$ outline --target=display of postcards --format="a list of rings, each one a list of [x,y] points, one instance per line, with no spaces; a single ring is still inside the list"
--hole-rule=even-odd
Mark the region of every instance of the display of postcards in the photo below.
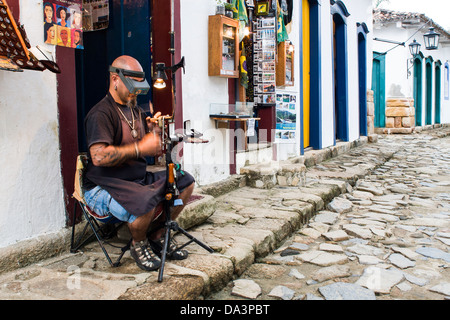
[[[271,71],[275,71],[275,69],[272,69],[271,66],[272,63],[270,62],[257,62],[254,66],[254,70],[255,74],[257,72]]]
[[[262,103],[268,104],[272,104],[275,103],[276,98],[274,94],[270,94],[268,95],[263,95],[262,98]]]
[[[260,51],[264,48],[261,47],[263,47],[263,43],[262,40],[257,40],[259,41],[254,41],[253,44],[253,49],[256,53],[256,51]]]
[[[277,130],[275,134],[275,138],[278,140],[291,140],[295,139],[295,136],[296,132],[294,131],[285,131]]]
[[[262,92],[267,93],[275,93],[275,84],[271,83],[272,84],[263,84],[262,87],[263,88]],[[274,100],[275,102],[275,99]]]
[[[256,39],[258,40],[262,40],[266,39],[268,40],[275,39],[275,30],[273,29],[261,29],[263,30],[258,30],[256,33]]]
[[[261,76],[263,76],[259,73],[255,73],[253,77],[253,81],[254,85],[258,85],[261,81],[262,83],[261,79],[262,81]]]
[[[273,83],[276,81],[275,74],[276,73],[263,73],[261,78],[261,82],[266,83],[268,82]]]
[[[259,52],[255,52],[254,57],[254,61],[262,62],[263,60],[263,52],[261,51]]]
[[[276,48],[276,41],[274,40],[263,40],[259,42],[261,43],[260,45],[262,50],[265,51],[272,50],[273,52]]]
[[[275,16],[271,18],[259,19],[258,22],[258,27],[261,28],[275,28],[276,24]]]
[[[263,62],[262,65],[262,71],[275,71],[276,69],[276,67],[275,62]]]
[[[263,88],[262,84],[258,84],[258,86],[256,86],[255,90],[256,92],[261,94],[262,92],[263,94]]]
[[[275,51],[263,51],[263,60],[275,60]]]

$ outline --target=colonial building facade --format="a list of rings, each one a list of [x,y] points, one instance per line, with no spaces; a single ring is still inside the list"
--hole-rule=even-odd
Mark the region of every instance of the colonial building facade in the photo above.
[[[422,127],[450,122],[449,75],[450,43],[450,34],[430,18],[420,13],[396,12],[382,9],[374,11],[374,29],[373,76],[372,85],[375,101],[375,126],[379,132],[387,132],[410,133]],[[423,36],[429,32],[431,27],[435,32],[440,34],[439,44],[438,48],[427,49]],[[413,56],[409,48],[412,43],[420,45],[418,53]]]
[[[83,50],[45,44],[42,25],[43,1],[8,0],[8,4],[17,24],[23,24],[31,46],[41,45],[54,56],[62,73],[56,74],[49,71],[24,70],[20,72],[0,71],[0,108],[6,116],[1,121],[2,170],[0,176],[2,183],[0,218],[0,249],[44,235],[61,233],[70,224],[73,208],[72,192],[76,155],[86,151],[83,119],[92,106],[106,94],[108,83],[108,67],[117,56],[124,54],[135,56],[142,63],[149,83],[157,62],[170,66],[185,58],[185,72],[180,68],[175,75],[175,87],[170,80],[164,90],[153,89],[148,96],[140,97],[139,103],[148,111],[151,101],[155,112],[172,113],[172,91],[176,102],[174,129],[195,128],[210,142],[203,144],[184,144],[176,153],[185,170],[193,174],[199,186],[222,181],[249,164],[283,160],[334,145],[340,141],[353,141],[371,133],[371,101],[373,42],[373,18],[370,0],[357,0],[245,1],[245,15],[226,13],[219,21],[227,21],[216,35],[211,21],[217,18],[217,1],[208,0],[136,1],[110,0],[108,26],[95,31],[84,31]],[[210,69],[214,37],[221,37],[220,61],[222,65],[218,75],[211,74]],[[158,164],[159,159],[149,159],[149,165]],[[233,33],[224,35],[230,27]]]

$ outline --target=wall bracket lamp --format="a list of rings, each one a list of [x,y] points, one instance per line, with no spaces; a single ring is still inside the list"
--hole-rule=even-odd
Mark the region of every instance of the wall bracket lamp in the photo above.
[[[440,34],[439,34],[435,32],[433,27],[430,27],[428,32],[425,35],[424,33],[424,38],[425,48],[428,50],[434,50],[438,49]]]
[[[165,63],[156,63],[155,68],[154,76],[153,77],[154,83],[154,87],[158,89],[162,89],[166,87],[166,85],[165,81],[168,80],[167,73],[166,75],[166,70],[170,70],[173,77],[176,72],[179,68],[183,68],[183,75],[185,72],[185,60],[184,56],[183,56],[180,61],[180,62],[172,66],[168,67],[165,66]]]
[[[409,47],[410,53],[412,57],[408,59],[407,60],[407,77],[408,79],[411,75],[411,71],[410,70],[414,65],[414,63],[415,57],[419,54],[420,50],[421,44],[419,43],[414,39],[412,43],[409,44]]]

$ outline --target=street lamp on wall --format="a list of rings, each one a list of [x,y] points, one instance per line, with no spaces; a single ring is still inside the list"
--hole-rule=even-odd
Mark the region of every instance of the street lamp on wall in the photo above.
[[[408,79],[411,75],[411,71],[410,70],[414,65],[414,61],[415,57],[419,54],[420,50],[421,44],[419,43],[414,39],[412,43],[409,44],[409,50],[412,57],[408,59],[407,60],[407,77]]]
[[[409,44],[409,49],[412,56],[414,57],[419,54],[420,50],[421,44],[419,43],[414,39],[412,43]]]
[[[153,77],[154,83],[154,87],[158,89],[162,89],[166,87],[166,83],[164,82],[168,80],[168,78],[166,73],[166,69],[167,70],[171,71],[172,75],[172,79],[174,76],[176,71],[180,68],[182,68],[184,73],[185,67],[185,59],[183,56],[179,63],[175,65],[170,67],[166,67],[164,63],[156,63],[155,67],[155,71]]]
[[[162,89],[166,87],[166,85],[165,81],[168,80],[165,70],[165,64],[163,63],[156,63],[155,72],[153,77],[154,81],[154,87],[158,89]]]
[[[435,32],[433,27],[430,27],[428,32],[425,34],[424,35],[424,40],[425,46],[427,50],[434,50],[438,49],[440,34],[439,34]]]

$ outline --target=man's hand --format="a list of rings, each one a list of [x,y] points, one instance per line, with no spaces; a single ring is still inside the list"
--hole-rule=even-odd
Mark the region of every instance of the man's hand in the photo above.
[[[154,117],[148,117],[146,118],[147,124],[149,127],[149,128],[154,124],[158,123],[158,120],[161,116],[161,112],[157,112],[157,113],[152,116]]]
[[[142,156],[157,156],[161,154],[162,152],[162,145],[160,135],[152,132],[145,135],[138,143],[138,145],[139,151]]]

